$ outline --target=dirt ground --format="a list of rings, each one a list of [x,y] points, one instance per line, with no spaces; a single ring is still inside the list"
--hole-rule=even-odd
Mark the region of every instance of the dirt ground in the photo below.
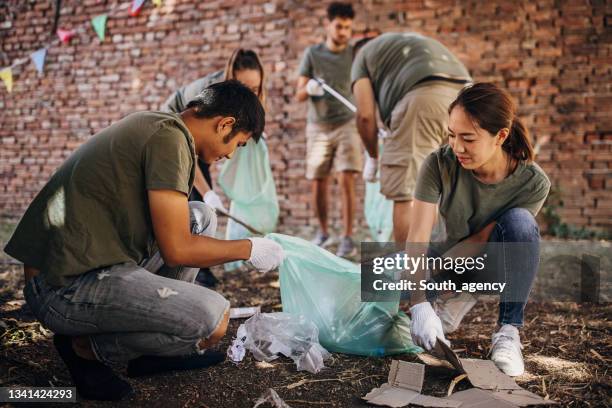
[[[334,353],[326,368],[316,375],[305,372],[298,372],[290,359],[282,357],[267,365],[258,364],[248,352],[247,357],[238,366],[228,361],[210,369],[162,375],[130,381],[136,392],[133,397],[120,403],[80,402],[83,406],[94,407],[124,406],[129,407],[252,407],[257,399],[269,388],[273,388],[287,404],[293,407],[353,407],[368,406],[361,399],[367,392],[385,382],[392,358],[415,361],[414,354],[375,359]],[[610,304],[530,303],[526,310],[527,322],[523,335],[527,372],[516,380],[521,386],[542,396],[561,402],[561,406],[611,406],[612,384],[609,371],[611,354]],[[24,302],[21,292],[23,281],[20,266],[5,265],[0,270],[0,386],[69,386],[71,382],[67,371],[52,346],[50,333],[37,323]],[[261,305],[264,312],[281,311],[278,275],[273,273],[263,275],[253,271],[225,273],[218,290],[229,299],[234,307]],[[448,337],[462,357],[485,358],[496,317],[496,305],[493,301],[479,304],[471,311],[461,329]],[[424,394],[444,397],[455,374],[436,372],[427,369]],[[232,320],[226,337],[218,347],[222,352],[226,350],[242,320]],[[455,391],[469,388],[465,379],[456,386]],[[215,274],[221,277],[221,269],[216,269]]]

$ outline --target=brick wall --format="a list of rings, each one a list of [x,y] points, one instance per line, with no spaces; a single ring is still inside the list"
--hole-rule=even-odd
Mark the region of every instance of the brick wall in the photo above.
[[[67,45],[56,44],[49,49],[44,74],[39,76],[30,62],[15,69],[13,94],[0,87],[0,217],[17,218],[57,166],[88,137],[129,112],[157,108],[175,88],[223,66],[232,49],[240,45],[258,50],[268,73],[269,106],[267,127],[271,160],[280,199],[282,223],[289,227],[314,223],[308,183],[304,178],[305,134],[305,105],[293,101],[297,65],[304,47],[322,39],[325,2],[303,1],[248,0],[198,1],[168,0],[157,10],[148,2],[139,17],[130,17],[125,9],[109,16],[106,41],[100,43],[88,24],[89,18],[108,11],[115,2],[94,0],[64,1],[59,26],[69,28],[86,23],[86,29]],[[520,105],[520,113],[536,138],[548,136],[552,139],[542,150],[538,159],[565,201],[560,213],[565,222],[602,229],[612,225],[611,175],[612,149],[612,30],[612,5],[604,0],[544,1],[458,1],[414,0],[403,1],[365,0],[355,3],[357,31],[369,26],[388,31],[416,31],[436,38],[449,47],[465,63],[476,80],[494,82],[509,89]],[[30,54],[51,39],[54,12],[53,1],[8,1],[0,4],[0,68]],[[364,186],[359,185],[358,223],[363,224],[361,200]],[[339,208],[330,211],[334,222],[339,223]],[[331,197],[338,197],[337,185]]]

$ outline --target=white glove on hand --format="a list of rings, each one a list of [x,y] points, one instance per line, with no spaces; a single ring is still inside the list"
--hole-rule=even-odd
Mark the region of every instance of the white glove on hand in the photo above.
[[[220,198],[214,191],[210,190],[204,194],[203,200],[206,204],[214,209],[219,209],[227,213],[228,212],[226,208],[224,206]]]
[[[362,177],[367,182],[377,182],[378,160],[379,159],[373,158],[366,153],[366,160],[364,166]]]
[[[306,85],[306,92],[311,96],[322,96],[326,93],[322,87],[319,83],[319,82],[314,79],[310,78]]]
[[[269,239],[256,237],[248,238],[252,244],[251,254],[248,260],[259,272],[268,272],[278,267],[284,259],[284,255],[283,248],[277,243]]]
[[[410,327],[413,342],[429,351],[429,350],[433,349],[436,343],[436,338],[443,340],[446,344],[450,346],[450,342],[445,339],[440,318],[437,315],[428,301],[418,303],[410,308],[411,314],[411,329]]]
[[[389,133],[383,128],[378,128],[377,135],[378,139],[384,139],[389,136]]]

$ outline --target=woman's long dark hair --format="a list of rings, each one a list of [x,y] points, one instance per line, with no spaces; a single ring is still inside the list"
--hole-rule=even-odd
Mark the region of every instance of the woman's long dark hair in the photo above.
[[[463,89],[449,107],[449,115],[454,107],[459,106],[463,108],[470,118],[474,121],[483,129],[495,136],[503,128],[509,129],[509,134],[501,148],[515,159],[529,162],[533,161],[535,155],[528,131],[522,122],[516,115],[516,106],[510,96],[506,91],[491,83],[476,83]]]
[[[225,80],[235,79],[235,72],[247,69],[259,71],[261,77],[261,81],[258,93],[257,94],[262,105],[265,107],[266,94],[265,89],[265,77],[263,65],[256,52],[249,49],[238,48],[233,52],[226,65],[224,72]]]

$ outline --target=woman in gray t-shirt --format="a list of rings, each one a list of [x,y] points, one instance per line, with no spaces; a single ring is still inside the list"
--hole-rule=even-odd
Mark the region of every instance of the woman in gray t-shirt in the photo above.
[[[416,343],[428,349],[434,348],[437,337],[445,341],[444,334],[456,330],[461,319],[477,301],[470,292],[477,289],[496,293],[500,295],[498,330],[492,337],[491,360],[508,375],[515,376],[523,373],[524,366],[518,329],[523,326],[523,313],[538,266],[539,258],[539,232],[535,217],[542,206],[550,188],[550,182],[541,168],[533,162],[534,154],[526,128],[515,115],[516,107],[507,92],[490,83],[479,83],[463,89],[449,108],[449,144],[432,153],[420,168],[415,195],[411,226],[408,237],[408,251],[416,243],[429,243],[438,210],[446,228],[447,239],[438,245],[431,245],[428,255],[435,253],[443,254],[441,258],[427,257],[428,269],[440,272],[419,291],[411,293],[412,335]],[[457,297],[442,303],[437,315],[430,303],[440,290],[462,293]],[[416,282],[425,275],[421,270],[410,278]],[[445,260],[430,263],[429,259]]]

